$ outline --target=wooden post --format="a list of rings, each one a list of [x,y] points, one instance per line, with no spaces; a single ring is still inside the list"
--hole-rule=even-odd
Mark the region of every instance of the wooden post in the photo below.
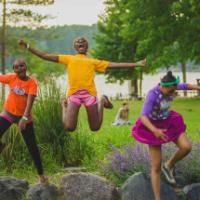
[[[200,85],[200,78],[196,79],[197,81],[197,85]],[[197,94],[197,96],[200,97],[200,91],[198,89]]]

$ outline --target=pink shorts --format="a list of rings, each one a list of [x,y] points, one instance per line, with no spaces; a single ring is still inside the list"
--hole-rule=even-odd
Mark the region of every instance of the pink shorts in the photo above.
[[[97,99],[96,97],[91,95],[88,91],[84,90],[79,90],[79,91],[68,97],[68,101],[69,103],[72,102],[77,105],[80,106],[81,106],[82,102],[86,107],[91,106],[97,103]]]

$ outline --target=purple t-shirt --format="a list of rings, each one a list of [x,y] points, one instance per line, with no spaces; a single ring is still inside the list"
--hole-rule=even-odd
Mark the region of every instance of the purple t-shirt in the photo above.
[[[160,89],[160,85],[158,85],[149,91],[144,103],[144,105],[142,111],[142,115],[145,116],[146,116],[153,120],[161,120],[165,119],[169,116],[169,112],[170,104],[172,101],[174,97],[173,95],[168,96],[164,96],[161,92]],[[188,84],[186,83],[180,83],[182,84],[178,84],[176,90],[187,90],[188,88]]]

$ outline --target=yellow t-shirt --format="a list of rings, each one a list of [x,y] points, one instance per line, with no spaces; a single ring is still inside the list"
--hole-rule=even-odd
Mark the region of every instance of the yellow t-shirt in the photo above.
[[[67,95],[69,96],[73,94],[79,90],[87,90],[91,95],[95,96],[97,95],[96,88],[94,82],[95,73],[96,71],[101,72],[105,72],[105,71],[108,66],[109,62],[107,61],[90,58],[85,55],[81,54],[78,54],[74,55],[59,55],[58,58],[59,63],[65,64],[67,69],[68,75],[68,84],[69,86]]]

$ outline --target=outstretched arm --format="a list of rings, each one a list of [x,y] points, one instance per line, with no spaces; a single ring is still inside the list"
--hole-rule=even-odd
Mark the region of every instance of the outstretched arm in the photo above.
[[[32,47],[30,47],[30,45],[22,40],[21,41],[20,39],[19,44],[21,47],[26,49],[35,55],[43,59],[54,62],[58,62],[58,56],[56,55],[52,55],[45,52],[39,50]]]
[[[108,68],[133,68],[137,66],[144,66],[146,63],[146,59],[144,59],[140,61],[135,63],[122,63],[110,62],[108,66]]]
[[[200,86],[198,85],[196,85],[188,84],[188,90],[200,90]]]

